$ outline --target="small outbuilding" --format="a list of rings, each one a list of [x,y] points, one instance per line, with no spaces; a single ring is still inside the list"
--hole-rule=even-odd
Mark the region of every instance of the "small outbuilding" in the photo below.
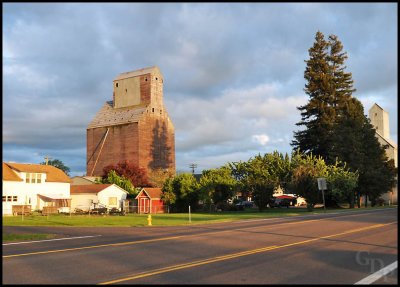
[[[162,199],[161,201],[161,196],[162,192],[161,188],[142,188],[142,189],[136,197],[137,202],[138,206],[138,213],[164,213],[164,205]]]
[[[86,211],[90,210],[94,208],[102,207],[106,207],[108,209],[116,208],[120,210],[122,209],[123,203],[126,199],[128,192],[120,187],[114,184],[87,184],[85,185],[71,185],[70,195],[71,197],[71,206],[72,210],[79,209]]]

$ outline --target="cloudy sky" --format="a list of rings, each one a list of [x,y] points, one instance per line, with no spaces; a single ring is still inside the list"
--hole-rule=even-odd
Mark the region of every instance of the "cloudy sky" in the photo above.
[[[191,162],[198,165],[196,172],[206,169],[219,167],[228,162],[247,160],[257,154],[277,151],[290,154],[293,133],[299,129],[295,124],[300,121],[300,112],[295,108],[308,102],[308,96],[303,92],[305,61],[309,58],[308,49],[313,45],[316,32],[320,31],[327,37],[331,34],[337,35],[348,55],[346,72],[351,72],[357,92],[352,94],[363,103],[365,115],[375,102],[390,113],[390,137],[397,144],[397,136],[398,10],[397,3],[250,3],[120,3],[114,4],[86,3],[3,4],[3,160],[28,163],[41,163],[46,155],[63,161],[71,170],[71,175],[83,175],[86,171],[86,127],[105,102],[112,99],[112,81],[118,74],[155,65],[159,67],[164,77],[164,102],[175,126],[176,140],[176,170],[189,172]]]

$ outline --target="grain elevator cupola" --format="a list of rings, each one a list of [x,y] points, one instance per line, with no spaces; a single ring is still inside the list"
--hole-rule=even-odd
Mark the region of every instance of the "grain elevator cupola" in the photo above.
[[[131,162],[147,170],[161,169],[175,172],[175,150],[174,127],[163,102],[163,76],[158,67],[154,66],[148,68],[122,73],[113,80],[113,100],[105,103],[87,127],[87,176],[102,176],[104,166],[125,161]]]

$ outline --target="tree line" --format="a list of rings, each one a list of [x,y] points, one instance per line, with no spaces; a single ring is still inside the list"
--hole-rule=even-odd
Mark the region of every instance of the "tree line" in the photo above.
[[[148,176],[145,170],[127,162],[123,162],[106,167],[101,182],[115,183],[128,190],[133,198],[138,191],[136,187],[155,186],[163,188],[162,200],[176,212],[187,211],[189,204],[194,211],[200,207],[215,205],[223,209],[229,206],[227,202],[240,192],[244,198],[251,196],[261,212],[267,206],[275,189],[280,187],[287,193],[292,193],[304,197],[310,211],[321,199],[321,194],[318,190],[317,178],[322,177],[327,178],[326,204],[332,206],[347,202],[352,208],[357,204],[360,208],[360,197],[365,196],[365,207],[369,199],[374,206],[382,194],[390,191],[397,182],[397,169],[394,165],[394,161],[387,158],[385,151],[386,146],[381,146],[376,137],[374,128],[364,113],[363,104],[352,95],[356,90],[353,86],[352,74],[346,71],[345,61],[348,56],[336,35],[330,35],[326,41],[324,34],[318,31],[313,45],[309,50],[309,59],[305,60],[306,66],[304,77],[306,81],[304,92],[309,96],[307,104],[296,108],[300,111],[301,119],[296,125],[302,129],[294,132],[294,138],[291,143],[293,150],[290,156],[276,151],[262,155],[257,155],[244,162],[231,162],[219,168],[203,171],[199,180],[189,173],[175,176],[164,170],[152,170]]]

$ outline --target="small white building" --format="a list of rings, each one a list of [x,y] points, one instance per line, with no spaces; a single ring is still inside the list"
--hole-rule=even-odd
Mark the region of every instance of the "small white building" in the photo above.
[[[49,206],[56,207],[59,212],[69,212],[70,200],[70,179],[62,170],[50,165],[11,163],[7,163],[3,162],[2,166],[3,170],[2,172],[3,180],[2,186],[3,210],[3,215],[13,215],[13,206],[23,205],[30,206],[30,210],[41,210],[45,207]]]
[[[90,210],[97,207],[117,208],[121,210],[124,200],[126,200],[128,192],[118,186],[114,184],[86,184],[84,185],[71,185],[71,207],[73,212],[77,208],[86,211]]]

